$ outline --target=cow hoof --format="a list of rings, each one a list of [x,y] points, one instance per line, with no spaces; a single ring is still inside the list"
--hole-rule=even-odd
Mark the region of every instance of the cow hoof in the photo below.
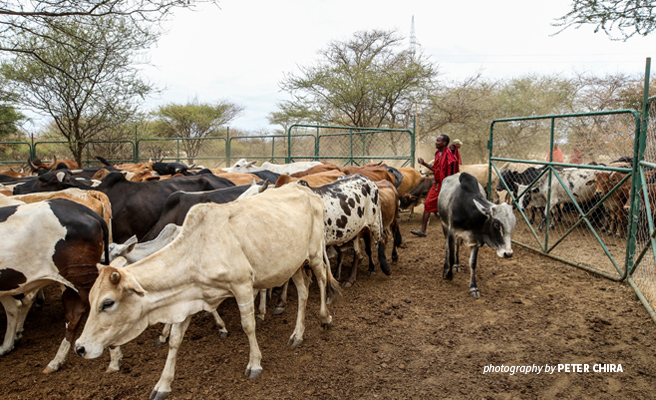
[[[55,372],[59,369],[59,366],[54,367],[50,365],[48,365],[41,373],[48,374]]]
[[[285,310],[286,307],[284,306],[276,306],[273,311],[273,315],[278,315],[282,314]]]
[[[163,345],[167,343],[167,341],[165,338],[164,340],[160,338],[158,338],[158,340],[154,343],[155,347],[158,347]]]
[[[170,395],[171,392],[161,392],[154,390],[150,393],[149,400],[162,400],[166,398]]]
[[[342,286],[345,288],[350,288],[353,284],[353,283],[349,281],[346,281],[342,283]]]
[[[0,350],[0,356],[4,355],[8,353],[12,350],[13,350],[14,347],[12,345],[12,347],[2,350]]]
[[[391,270],[390,266],[386,263],[381,263],[380,267],[384,274],[389,276],[391,274]]]
[[[229,333],[227,330],[220,330],[218,333],[218,335],[220,339],[224,339],[228,337]]]
[[[480,298],[480,293],[478,289],[476,288],[472,289],[470,289],[470,295],[474,298]]]
[[[461,266],[459,265],[454,265],[453,268],[456,273],[460,273],[461,271]]]
[[[321,326],[325,329],[323,330],[329,330],[332,326],[332,316],[329,316],[327,322],[322,322]]]
[[[449,272],[444,272],[443,275],[443,279],[448,280],[453,280],[453,274],[452,270],[447,271]]]
[[[398,263],[399,258],[398,254],[396,255],[392,255],[392,262],[396,263],[397,261]]]
[[[298,338],[294,335],[292,335],[289,340],[288,343],[292,348],[295,348],[302,344],[303,340],[302,338]]]
[[[369,276],[377,274],[376,273],[376,271],[374,270],[368,270],[368,274]]]
[[[247,376],[251,379],[253,379],[259,377],[262,371],[262,370],[261,366],[260,368],[256,368],[252,369],[251,368],[247,368],[245,372],[245,376]]]
[[[260,322],[264,322],[265,318],[262,316],[257,316],[256,319],[256,323]]]

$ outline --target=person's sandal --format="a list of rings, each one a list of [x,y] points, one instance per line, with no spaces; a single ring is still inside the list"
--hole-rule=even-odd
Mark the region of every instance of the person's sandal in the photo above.
[[[424,232],[417,230],[412,230],[414,231],[409,231],[413,234],[420,237],[426,237],[426,234]]]

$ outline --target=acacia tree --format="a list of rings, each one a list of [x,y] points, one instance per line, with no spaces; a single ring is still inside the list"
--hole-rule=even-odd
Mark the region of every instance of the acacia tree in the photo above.
[[[140,26],[145,29],[149,25],[163,20],[176,8],[188,8],[192,9],[199,4],[208,3],[218,4],[218,0],[35,0],[31,1],[17,0],[5,0],[0,2],[0,53],[18,53],[29,54],[33,57],[56,68],[55,64],[50,63],[48,58],[41,56],[41,52],[48,49],[41,46],[45,41],[26,41],[24,36],[34,36],[48,39],[49,44],[55,43],[63,47],[73,46],[85,37],[77,35],[79,31],[62,29],[58,21],[63,18],[68,20],[75,19],[76,23],[81,26],[93,25],[96,18],[118,18],[124,21],[129,21],[136,26]]]
[[[10,91],[22,94],[17,100],[20,105],[53,118],[60,134],[65,138],[75,160],[80,164],[83,150],[87,143],[105,130],[129,120],[137,108],[137,100],[152,91],[152,87],[140,79],[135,63],[139,54],[153,43],[156,36],[125,19],[114,16],[94,18],[94,24],[78,25],[75,19],[61,18],[51,24],[57,28],[49,27],[30,36],[23,36],[19,42],[27,47],[40,48],[39,58],[29,53],[14,53],[12,58],[4,59],[0,66],[0,72],[7,80]],[[60,41],[72,41],[70,46],[58,46]]]
[[[220,127],[228,124],[243,112],[243,107],[226,100],[218,101],[213,104],[207,103],[200,103],[195,100],[184,105],[170,104],[160,106],[154,113],[156,125],[155,129],[161,136],[168,137],[199,139],[218,135]],[[182,142],[183,148],[190,159],[197,157],[203,145],[203,140],[187,140]]]
[[[293,97],[282,107],[280,112],[306,119],[328,124],[362,127],[397,127],[407,121],[407,116],[412,113],[414,102],[427,98],[433,87],[433,81],[437,73],[437,68],[422,55],[401,47],[405,40],[394,31],[373,30],[365,32],[356,32],[351,39],[343,42],[333,40],[327,48],[319,51],[320,59],[316,64],[300,68],[300,75],[286,74],[279,86]],[[280,118],[281,114],[272,114],[271,119]]]
[[[558,33],[572,26],[577,28],[583,25],[595,25],[595,33],[601,30],[613,40],[626,40],[635,35],[646,36],[656,30],[656,3],[652,0],[572,0],[572,10],[557,20],[554,25],[562,28]]]

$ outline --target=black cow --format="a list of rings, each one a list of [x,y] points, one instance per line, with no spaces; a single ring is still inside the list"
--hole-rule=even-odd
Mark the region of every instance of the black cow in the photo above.
[[[157,222],[167,199],[170,194],[180,190],[192,192],[205,191],[236,186],[232,181],[210,174],[178,177],[159,181],[129,182],[122,173],[112,172],[105,177],[95,189],[104,193],[108,196],[112,206],[112,230],[114,241],[122,243],[135,234],[140,242]]]
[[[223,188],[202,192],[191,192],[177,191],[168,196],[160,214],[158,221],[148,233],[144,235],[141,241],[147,241],[154,240],[168,224],[182,225],[189,210],[194,205],[202,203],[226,203],[235,200],[248,189],[253,186],[249,184]],[[269,181],[264,181],[262,190],[266,189]]]
[[[160,175],[168,175],[181,174],[186,176],[191,174],[188,172],[189,166],[182,163],[176,162],[153,162],[152,169]]]
[[[407,193],[400,197],[400,209],[404,210],[411,209],[410,217],[408,217],[408,222],[412,216],[414,212],[414,207],[418,206],[424,202],[427,196],[430,189],[435,181],[432,175],[429,177],[422,177],[417,185]]]
[[[486,199],[484,189],[472,175],[465,173],[460,173],[444,178],[438,202],[438,210],[446,241],[446,253],[443,274],[443,279],[453,280],[453,267],[457,273],[460,269],[457,258],[458,252],[458,239],[462,240],[466,246],[470,247],[470,295],[475,298],[480,298],[480,293],[476,285],[475,274],[478,248],[486,244],[496,251],[498,256],[502,258],[512,257],[513,253],[511,246],[511,234],[516,222],[512,207],[505,203],[497,205]]]
[[[71,170],[63,169],[47,172],[33,179],[29,179],[13,188],[13,195],[25,194],[37,192],[56,191],[69,188],[92,189],[93,181],[89,178],[84,176],[71,174]]]
[[[496,190],[499,191],[506,190],[506,186],[504,186],[504,181],[516,199],[517,198],[518,192],[518,184],[528,185],[536,179],[542,172],[546,166],[540,168],[530,167],[521,172],[510,170],[501,171],[501,179],[498,184]]]

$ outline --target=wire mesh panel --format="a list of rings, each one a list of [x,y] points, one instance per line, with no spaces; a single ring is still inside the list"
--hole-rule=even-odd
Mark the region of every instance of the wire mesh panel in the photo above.
[[[656,98],[650,98],[648,104],[649,117],[647,123],[647,128],[645,142],[644,159],[639,166],[639,182],[640,190],[634,203],[634,208],[638,208],[635,215],[636,223],[635,232],[636,248],[632,258],[634,267],[630,275],[630,281],[635,290],[652,314],[656,304],[656,267],[655,263],[656,253],[655,239],[656,233],[654,226],[654,214],[656,207]]]
[[[519,118],[494,121],[492,127],[492,147],[491,158],[493,179],[500,179],[496,187],[504,190],[500,197],[507,197],[516,207],[517,226],[513,234],[513,241],[566,262],[617,280],[623,279],[626,274],[626,255],[628,227],[625,205],[629,199],[636,134],[639,130],[639,117],[634,111],[624,110],[614,112]]]
[[[207,138],[182,138],[160,139],[140,139],[137,144],[138,154],[138,161],[157,160],[182,162],[190,165],[194,164],[212,168],[216,167],[224,162],[226,155],[226,139],[222,137],[209,137]]]
[[[27,160],[30,159],[31,153],[31,147],[30,143],[18,141],[12,142],[13,141],[0,142],[0,162],[2,170],[12,169],[18,171],[27,165]]]
[[[307,134],[314,133],[317,139],[317,145],[316,154],[318,159],[340,165],[361,165],[382,162],[390,166],[399,167],[407,166],[414,162],[414,140],[412,131],[405,130],[345,127],[316,126],[304,125],[295,125],[290,128],[290,132],[294,137],[301,133]],[[293,146],[291,155],[296,158],[300,155],[297,147]]]

